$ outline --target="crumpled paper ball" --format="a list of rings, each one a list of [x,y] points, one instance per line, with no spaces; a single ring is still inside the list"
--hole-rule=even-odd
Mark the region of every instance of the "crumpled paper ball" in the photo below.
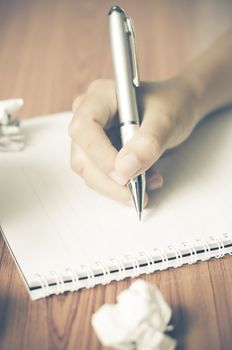
[[[158,288],[151,284],[142,280],[136,280],[130,287],[119,294],[116,304],[104,304],[92,317],[92,324],[94,329],[100,340],[104,346],[109,346],[115,349],[122,350],[174,350],[176,346],[176,341],[164,333],[171,318],[171,309],[167,304]]]
[[[8,100],[1,100],[0,103],[0,151],[6,151],[4,152],[13,151],[17,151],[21,150],[24,146],[24,137],[21,132],[20,128],[20,124],[18,119],[11,116],[11,114],[18,110],[22,107],[24,103],[22,99],[10,99]]]

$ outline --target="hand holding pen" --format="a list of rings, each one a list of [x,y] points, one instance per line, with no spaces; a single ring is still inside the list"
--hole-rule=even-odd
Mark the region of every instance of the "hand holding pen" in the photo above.
[[[221,106],[228,104],[231,100],[231,72],[232,29],[226,33],[214,44],[186,67],[178,74],[172,78],[161,82],[142,82],[136,91],[138,108],[142,123],[132,138],[121,148],[121,139],[119,131],[118,108],[115,82],[111,80],[98,80],[91,83],[85,93],[76,98],[73,104],[74,116],[69,129],[72,140],[72,146],[71,163],[73,170],[83,178],[87,185],[102,194],[123,203],[130,203],[131,197],[126,185],[130,179],[146,171],[146,189],[149,195],[150,191],[162,186],[163,181],[162,176],[155,171],[156,162],[165,151],[174,147],[183,142],[189,136],[196,125],[205,115]],[[223,76],[221,89],[224,93],[219,94],[215,86],[219,75]],[[144,207],[146,206],[149,196],[145,195]],[[198,80],[194,77],[197,71]],[[198,89],[201,80],[201,90]]]
[[[136,134],[122,149],[117,112],[116,88],[114,80],[97,80],[91,83],[85,93],[76,98],[73,104],[74,116],[70,126],[69,131],[72,141],[71,165],[74,171],[82,177],[88,186],[102,194],[115,200],[126,204],[131,202],[131,197],[126,185],[131,178],[146,171],[146,186],[148,193],[162,186],[163,181],[162,176],[155,171],[155,163],[167,148],[171,148],[184,141],[191,131],[194,125],[194,114],[188,108],[192,101],[190,89],[186,89],[186,84],[180,76],[165,82],[143,82],[138,89],[137,96],[139,109],[144,117],[139,129]],[[145,196],[145,207],[149,198]]]

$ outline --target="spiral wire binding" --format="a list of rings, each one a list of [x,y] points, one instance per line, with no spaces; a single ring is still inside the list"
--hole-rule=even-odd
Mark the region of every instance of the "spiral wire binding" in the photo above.
[[[111,277],[109,267],[102,261],[98,261],[94,264],[96,264],[96,266],[100,267],[102,271],[103,276],[103,280],[102,284],[105,285],[110,283],[111,281]]]
[[[125,258],[131,262],[132,263],[133,275],[131,276],[132,278],[136,277],[140,275],[140,268],[139,263],[135,256],[136,255],[131,254],[127,254],[126,256],[125,254]]]
[[[142,251],[140,253],[139,251],[139,256],[145,260],[147,264],[148,270],[147,268],[146,274],[149,274],[154,272],[155,270],[155,264],[154,260],[153,260],[151,255],[148,253],[150,252]]]
[[[79,288],[79,279],[77,274],[71,267],[67,267],[69,268],[66,268],[66,272],[68,273],[71,278],[71,282],[72,284],[70,290],[70,291],[74,292],[72,291],[77,291]]]
[[[61,274],[54,270],[53,270],[51,271],[50,272],[50,276],[51,274],[54,278],[56,286],[56,291],[55,293],[56,295],[64,293],[65,289],[64,281],[61,275]]]
[[[125,267],[122,261],[119,257],[114,257],[116,258],[111,258],[110,260],[112,263],[113,264],[117,267],[119,274],[119,276],[115,279],[118,281],[124,279],[126,276],[126,272]]]
[[[35,274],[35,275],[39,281],[40,287],[41,285],[42,293],[44,298],[48,296],[49,294],[49,286],[48,281],[44,276],[42,273],[39,273]]]
[[[133,254],[127,254],[122,257],[114,257],[109,260],[110,264],[104,261],[95,261],[95,269],[88,264],[82,264],[80,267],[84,272],[79,276],[75,269],[68,267],[65,270],[69,283],[71,279],[71,286],[70,291],[75,291],[84,286],[80,283],[82,279],[87,281],[86,285],[84,285],[87,289],[95,286],[97,282],[97,277],[103,276],[103,285],[110,283],[113,279],[113,273],[115,273],[117,281],[121,280],[128,276],[135,277],[139,276],[142,273],[150,274],[157,270],[164,270],[172,266],[176,269],[185,263],[183,259],[189,257],[190,261],[187,261],[188,264],[193,264],[200,260],[200,261],[204,261],[208,260],[212,257],[219,258],[223,257],[226,253],[232,255],[232,249],[226,252],[226,243],[223,243],[223,239],[229,241],[229,248],[232,244],[232,234],[226,233],[222,235],[222,239],[216,235],[212,235],[206,239],[195,239],[194,243],[185,241],[180,243],[179,245],[170,245],[165,249],[160,249],[156,248],[150,251],[145,250],[139,251],[137,255]],[[65,280],[62,274],[57,271],[53,270],[48,274],[52,277],[52,282],[42,273],[35,273],[36,280],[39,282],[39,287],[35,288],[41,288],[43,297],[46,297],[51,294],[50,287],[55,285],[56,289],[55,294],[60,294],[65,292]],[[133,270],[131,274],[127,274],[127,270]],[[157,267],[161,261],[161,268]],[[174,265],[170,262],[173,260],[175,261]],[[96,273],[96,267],[99,272]],[[198,249],[194,248],[194,244]],[[216,254],[212,252],[216,250]],[[198,255],[202,255],[201,259]]]
[[[207,241],[200,239],[196,239],[196,241],[195,239],[196,243],[200,243],[200,246],[201,244],[204,250],[204,254],[202,258],[201,257],[201,261],[206,261],[210,259],[211,257],[211,253],[209,243],[208,245]]]
[[[216,256],[214,257],[218,259],[224,256],[225,254],[225,248],[224,244],[220,238],[215,236],[211,236],[210,239],[211,241],[216,243],[219,251],[218,254],[214,255]]]
[[[225,233],[227,234],[223,234],[223,236],[225,239],[229,239],[232,243],[232,234],[231,234]],[[232,255],[232,251],[231,251],[227,254]]]
[[[191,261],[187,264],[191,264],[189,265],[196,263],[198,259],[197,258],[197,254],[196,250],[192,245],[190,242],[182,242],[183,247],[188,249],[189,251]]]
[[[169,266],[168,257],[165,251],[166,250],[158,249],[153,249],[155,255],[157,255],[161,257],[162,263],[160,270],[164,270],[168,268]]]
[[[95,282],[95,278],[94,273],[92,269],[89,264],[83,264],[82,263],[81,268],[86,271],[87,275],[87,286],[86,288],[88,289],[94,287],[96,283]]]
[[[174,265],[174,268],[177,268],[181,266],[182,264],[183,266],[183,258],[182,254],[180,250],[176,245],[176,247],[172,245],[169,245],[168,248],[171,252],[174,252],[176,261],[176,265]]]

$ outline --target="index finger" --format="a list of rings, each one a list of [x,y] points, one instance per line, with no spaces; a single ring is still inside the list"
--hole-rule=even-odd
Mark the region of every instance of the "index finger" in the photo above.
[[[117,153],[116,148],[112,145],[110,140],[104,131],[104,127],[112,120],[117,110],[117,105],[115,89],[113,81],[98,81],[91,85],[86,93],[79,103],[77,108],[74,113],[74,117],[70,125],[69,130],[70,135],[74,141],[78,144],[103,172],[108,173],[112,171]]]

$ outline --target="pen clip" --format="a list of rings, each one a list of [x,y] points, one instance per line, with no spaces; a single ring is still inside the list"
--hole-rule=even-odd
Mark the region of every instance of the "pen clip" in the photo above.
[[[138,60],[136,47],[135,40],[135,33],[133,23],[131,18],[130,17],[126,17],[125,22],[126,20],[126,28],[130,43],[132,60],[133,78],[133,84],[137,87],[139,87],[140,83],[139,75]]]

